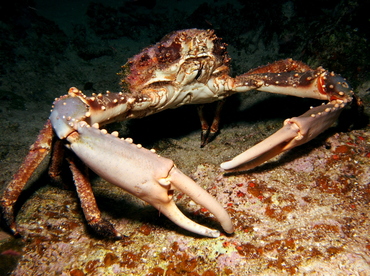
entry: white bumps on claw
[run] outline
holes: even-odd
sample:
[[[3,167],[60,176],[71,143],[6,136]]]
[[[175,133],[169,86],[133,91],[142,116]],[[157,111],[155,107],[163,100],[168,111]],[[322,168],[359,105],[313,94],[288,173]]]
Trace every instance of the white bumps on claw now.
[[[133,139],[131,138],[120,138],[122,140],[127,142],[131,144],[133,144]],[[119,138],[119,134],[117,131],[114,131],[110,134],[113,136]],[[103,134],[108,134],[108,131],[106,129],[102,129],[99,131]],[[97,129],[99,129],[99,124],[97,123],[95,123],[91,126],[93,127]],[[140,149],[144,147],[140,144],[136,144],[137,148],[138,148]],[[83,127],[91,127],[86,123],[81,126]],[[153,153],[156,153],[156,151],[155,149],[151,149],[149,150]],[[160,184],[165,185],[169,185],[169,183],[167,184],[163,184],[163,183],[167,182],[166,183],[170,180],[165,180],[167,181],[162,181],[164,182]]]
[[[133,139],[131,138],[128,138],[124,139],[124,140],[129,143],[133,143]],[[122,139],[123,139],[123,138],[122,137]]]

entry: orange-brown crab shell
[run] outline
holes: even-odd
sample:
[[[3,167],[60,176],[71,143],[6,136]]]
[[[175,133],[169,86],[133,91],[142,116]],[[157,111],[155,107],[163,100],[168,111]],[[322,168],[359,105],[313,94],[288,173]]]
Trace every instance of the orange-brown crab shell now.
[[[223,43],[220,38],[215,35],[213,30],[202,30],[192,29],[190,30],[173,32],[167,35],[159,42],[142,50],[140,53],[129,59],[127,63],[123,66],[123,73],[122,84],[124,88],[128,88],[132,92],[139,91],[150,82],[157,81],[159,77],[163,82],[168,81],[174,81],[178,71],[184,61],[190,57],[197,58],[205,57],[211,54],[216,58],[215,66],[226,65],[231,61],[226,50],[227,44]],[[177,65],[177,70],[172,66]],[[156,74],[160,71],[160,76]]]

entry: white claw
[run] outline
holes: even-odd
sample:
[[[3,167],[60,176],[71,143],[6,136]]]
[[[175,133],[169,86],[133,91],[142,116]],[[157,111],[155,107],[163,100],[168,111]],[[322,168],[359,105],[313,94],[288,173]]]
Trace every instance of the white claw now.
[[[104,135],[100,130],[93,128],[83,128],[83,122],[78,123],[78,138],[71,136],[67,138],[70,143],[71,148],[81,160],[100,176],[111,183],[120,187],[154,206],[156,208],[179,226],[192,232],[209,237],[217,237],[220,235],[219,231],[211,229],[196,223],[185,216],[177,207],[173,200],[173,193],[174,187],[186,194],[195,202],[203,206],[213,213],[227,233],[232,233],[234,230],[230,217],[223,207],[209,194],[192,180],[175,167],[172,161],[166,158],[160,157],[145,148],[133,144],[130,139],[126,140],[117,139],[111,135]]]
[[[336,121],[342,110],[340,109],[335,109],[337,105],[335,101],[328,104],[312,108],[301,116],[285,120],[283,127],[266,139],[244,152],[235,157],[231,160],[220,165],[225,170],[229,170],[233,169],[240,170],[246,170],[251,169],[259,165],[284,151],[289,150],[295,147],[303,144],[311,140],[328,128]]]
[[[278,154],[282,152],[287,143],[285,141],[290,141],[296,137],[297,137],[299,130],[298,126],[295,124],[286,124],[285,126],[275,133],[266,139],[244,152],[235,157],[231,160],[223,163],[220,165],[222,169],[227,170],[233,169],[241,166],[244,170],[253,168],[261,164],[267,160]]]

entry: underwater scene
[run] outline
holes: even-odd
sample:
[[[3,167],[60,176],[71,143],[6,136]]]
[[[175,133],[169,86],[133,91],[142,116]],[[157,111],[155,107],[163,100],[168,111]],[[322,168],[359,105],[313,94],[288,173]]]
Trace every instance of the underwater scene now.
[[[15,0],[0,4],[0,168],[0,275],[143,275],[147,276],[280,275],[370,275],[370,19],[365,0],[296,1],[292,0],[209,0],[205,1],[163,0],[85,0],[75,1]]]

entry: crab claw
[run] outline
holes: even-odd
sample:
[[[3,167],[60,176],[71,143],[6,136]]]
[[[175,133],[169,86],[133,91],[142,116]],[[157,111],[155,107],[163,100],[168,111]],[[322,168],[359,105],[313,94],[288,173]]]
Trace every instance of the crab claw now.
[[[100,130],[94,127],[90,127],[86,122],[78,122],[75,126],[76,132],[71,133],[67,138],[70,147],[83,162],[100,176],[109,182],[124,189],[134,195],[151,204],[175,223],[181,227],[195,233],[210,237],[218,237],[220,232],[198,224],[186,217],[177,207],[173,200],[173,192],[175,188],[185,193],[194,201],[202,205],[212,212],[221,223],[225,231],[229,233],[233,233],[233,226],[230,217],[224,209],[215,199],[188,177],[175,167],[172,160],[161,157],[152,151],[146,149],[139,145],[133,144],[131,139],[121,139],[114,135],[110,134],[105,130]]]
[[[202,188],[196,184],[193,180],[184,174],[178,169],[174,166],[171,170],[168,177],[167,176],[166,181],[170,181],[173,186],[178,190],[189,196],[192,200],[208,209],[214,215],[221,224],[225,232],[230,234],[234,232],[234,227],[227,212],[225,210],[211,195]],[[211,237],[219,237],[219,232],[205,227],[195,223],[186,218],[179,210],[180,214],[176,213],[174,208],[178,210],[172,199],[171,199],[171,204],[175,207],[168,208],[165,210],[160,209],[160,211],[168,217],[179,226],[192,232]],[[184,218],[180,218],[182,214]],[[174,214],[177,217],[173,217]]]
[[[327,104],[312,108],[301,116],[285,120],[283,127],[275,133],[266,139],[244,152],[235,157],[231,160],[223,163],[219,166],[226,170],[246,170],[251,169],[259,165],[277,155],[309,141],[331,126],[337,119],[347,102],[342,100],[334,100]]]
[[[285,151],[310,141],[328,128],[336,121],[344,107],[352,101],[354,95],[352,89],[343,77],[332,72],[330,73],[322,68],[314,70],[303,63],[288,59],[265,66],[253,70],[236,78],[234,86],[235,90],[241,92],[248,89],[248,85],[253,85],[260,91],[320,99],[325,100],[331,100],[328,104],[312,108],[301,116],[285,120],[283,127],[275,133],[263,141],[251,148],[235,157],[231,160],[220,165],[223,169],[228,170],[232,169],[238,171],[251,169],[259,165],[277,155]],[[284,73],[270,73],[278,68],[283,69]]]

